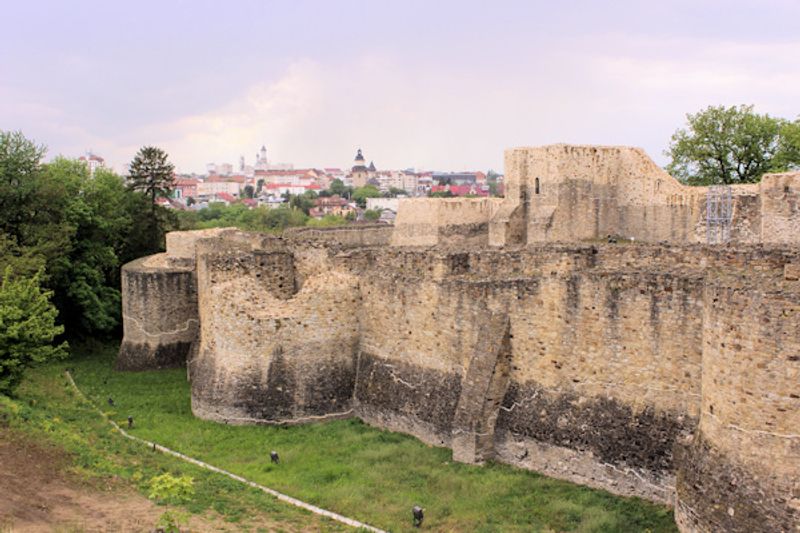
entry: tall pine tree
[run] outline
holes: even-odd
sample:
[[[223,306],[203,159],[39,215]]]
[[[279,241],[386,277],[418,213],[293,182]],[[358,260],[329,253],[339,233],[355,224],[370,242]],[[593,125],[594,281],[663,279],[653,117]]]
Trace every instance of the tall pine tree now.
[[[168,160],[167,154],[159,148],[151,146],[146,146],[141,148],[134,158],[130,165],[128,186],[133,190],[139,191],[149,198],[151,206],[151,217],[149,223],[153,243],[159,240],[159,227],[157,199],[161,197],[168,197],[174,187],[174,167]]]

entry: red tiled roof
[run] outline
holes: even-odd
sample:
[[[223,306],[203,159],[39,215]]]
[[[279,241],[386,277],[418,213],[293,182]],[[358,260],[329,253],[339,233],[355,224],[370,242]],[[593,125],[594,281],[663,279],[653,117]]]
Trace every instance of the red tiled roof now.
[[[234,202],[235,198],[230,194],[225,192],[219,192],[214,195],[215,198],[223,200],[229,202]]]

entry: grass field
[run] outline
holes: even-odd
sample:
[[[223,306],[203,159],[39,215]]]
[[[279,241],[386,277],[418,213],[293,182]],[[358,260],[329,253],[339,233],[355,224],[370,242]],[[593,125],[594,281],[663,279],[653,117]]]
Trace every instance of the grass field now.
[[[498,464],[478,467],[452,463],[450,450],[426,446],[415,438],[372,428],[354,419],[292,427],[230,426],[198,420],[191,415],[188,384],[183,370],[130,373],[113,372],[114,350],[108,349],[68,361],[79,388],[123,426],[128,416],[134,416],[135,426],[131,433],[172,448],[314,504],[392,531],[412,531],[410,509],[416,503],[426,508],[425,531],[578,531],[583,532],[676,531],[671,509],[634,498],[624,498]],[[176,469],[176,465],[144,465],[144,459],[168,461],[110,432],[95,413],[91,423],[86,419],[93,414],[75,406],[77,400],[64,391],[63,363],[34,370],[19,392],[32,416],[53,425],[51,433],[69,435],[64,426],[85,426],[82,439],[105,442],[110,449],[124,449],[136,459],[103,465],[95,451],[77,452],[84,468],[110,472],[133,481],[147,478],[151,471]],[[290,524],[312,519],[309,515],[235,486],[233,482],[186,466],[198,483],[198,495],[188,508],[196,513],[210,507],[235,520],[254,510],[270,513]],[[270,464],[269,451],[278,450],[282,461],[277,465]],[[323,521],[317,525],[321,529],[338,527]],[[65,399],[56,402],[54,388]],[[114,407],[108,407],[107,398],[114,398]],[[240,490],[248,496],[235,497]]]

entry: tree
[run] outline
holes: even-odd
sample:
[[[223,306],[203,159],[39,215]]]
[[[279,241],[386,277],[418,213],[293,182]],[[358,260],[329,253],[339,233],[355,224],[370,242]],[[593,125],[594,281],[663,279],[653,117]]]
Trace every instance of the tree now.
[[[56,325],[57,310],[48,298],[53,294],[40,288],[40,273],[28,278],[15,278],[11,268],[6,268],[0,287],[0,393],[7,394],[11,393],[21,379],[25,368],[46,361],[65,357],[67,353],[67,344],[63,342],[54,347],[53,340],[64,331],[63,326]]]
[[[390,187],[386,194],[384,195],[387,197],[394,198],[400,196],[407,196],[408,194],[406,190],[400,188]]]
[[[25,138],[21,132],[10,132],[0,131],[0,228],[5,234],[12,236],[18,243],[22,240],[21,229],[36,215],[31,211],[29,203],[36,197],[41,159],[44,155],[46,149]]]
[[[314,207],[314,200],[317,194],[312,191],[307,191],[300,195],[291,195],[289,201],[289,205],[291,208],[299,210],[308,215],[312,207]]]
[[[777,172],[800,169],[800,118],[792,122],[785,122],[781,128],[780,132],[779,147],[774,159],[772,171]]]
[[[382,196],[378,188],[373,185],[367,185],[362,187],[357,188],[353,191],[352,198],[360,208],[366,208],[366,202],[367,198],[377,198]]]
[[[765,172],[776,170],[775,156],[779,152],[781,132],[785,125],[784,120],[754,113],[753,106],[711,106],[695,114],[687,114],[687,128],[677,130],[672,137],[669,150],[665,153],[672,158],[666,170],[685,183],[696,185],[745,183],[758,181]]]
[[[243,196],[246,198],[252,199],[254,196],[254,187],[251,185],[247,185],[244,187]]]
[[[134,158],[130,165],[129,176],[129,189],[140,192],[150,200],[151,214],[148,224],[150,228],[150,234],[153,241],[159,240],[159,235],[163,228],[163,221],[159,218],[157,200],[161,197],[168,197],[174,187],[174,166],[168,162],[168,156],[163,150],[152,146],[146,146],[141,148]]]
[[[347,188],[342,180],[338,178],[332,180],[328,189],[332,194],[337,195],[343,198],[347,192]]]

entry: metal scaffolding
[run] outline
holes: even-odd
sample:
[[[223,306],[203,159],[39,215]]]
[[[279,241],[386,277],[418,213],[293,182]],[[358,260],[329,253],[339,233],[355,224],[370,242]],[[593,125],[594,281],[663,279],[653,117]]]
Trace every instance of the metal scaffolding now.
[[[723,244],[730,241],[732,214],[732,190],[730,185],[715,185],[708,188],[706,205],[707,209],[706,216],[707,244]]]

